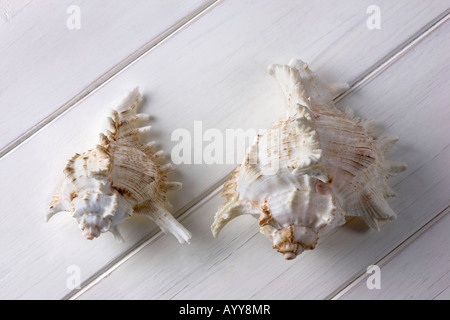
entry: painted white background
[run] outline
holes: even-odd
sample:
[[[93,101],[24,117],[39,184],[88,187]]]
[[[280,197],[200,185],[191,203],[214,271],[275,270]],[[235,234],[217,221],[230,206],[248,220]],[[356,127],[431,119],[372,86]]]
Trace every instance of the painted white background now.
[[[40,298],[119,299],[299,299],[354,298],[449,299],[448,207],[450,191],[449,160],[450,24],[448,20],[449,4],[446,0],[356,1],[257,0],[187,1],[130,1],[2,0],[0,7],[0,297],[12,299]],[[284,115],[283,97],[276,83],[266,72],[270,63],[287,63],[292,58],[300,58],[328,81],[348,81],[352,87],[336,103],[340,107],[350,106],[359,116],[376,119],[378,135],[396,135],[401,138],[389,158],[408,162],[408,170],[390,181],[399,197],[391,204],[399,219],[384,225],[380,233],[369,230],[359,219],[350,219],[346,225],[324,236],[315,250],[303,254],[293,261],[285,261],[259,231],[253,218],[243,216],[231,222],[215,240],[209,232],[216,208],[224,201],[219,196],[221,185],[236,165],[181,164],[176,166],[172,178],[183,183],[183,189],[170,195],[174,214],[193,234],[191,245],[179,245],[173,237],[160,233],[152,222],[143,217],[135,217],[124,224],[122,230],[126,242],[118,245],[108,233],[92,242],[84,240],[71,216],[60,215],[45,224],[44,217],[48,203],[61,182],[65,161],[73,155],[94,146],[109,110],[132,88],[139,86],[145,98],[142,111],[151,114],[152,138],[169,155],[176,142],[170,140],[171,133],[178,127],[193,131],[195,121],[202,121],[203,129],[266,129]],[[365,269],[372,264],[381,266],[381,290],[367,290]],[[381,29],[368,29],[366,9],[374,3],[381,9]],[[71,5],[80,7],[80,29],[68,29],[66,9]],[[79,271],[81,290],[67,287],[73,265]]]

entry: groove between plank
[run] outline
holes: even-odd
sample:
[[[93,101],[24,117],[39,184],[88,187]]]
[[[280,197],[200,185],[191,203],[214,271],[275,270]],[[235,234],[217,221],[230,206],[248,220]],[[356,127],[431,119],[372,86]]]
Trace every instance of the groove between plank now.
[[[0,149],[0,160],[27,140],[81,102],[99,89],[149,52],[199,18],[208,11],[224,0],[213,0],[204,4],[157,36],[156,38],[145,44],[95,80],[84,89],[56,110],[33,126],[20,136],[9,143],[4,147]]]
[[[346,96],[367,84],[379,75],[447,21],[450,17],[450,8],[449,8],[422,28],[412,36],[402,43],[389,54],[381,59],[359,77],[349,83],[349,89],[334,98],[335,104]],[[144,238],[96,273],[81,284],[81,289],[74,290],[62,298],[64,300],[75,300],[110,274],[130,258],[163,235],[162,231],[155,231]],[[174,214],[180,222],[196,210],[195,209],[213,197],[220,193],[223,184],[228,180],[232,173],[232,171],[207,190],[194,199]],[[342,289],[347,287],[362,275],[358,274],[347,282],[339,289],[330,294],[326,299],[333,299]],[[223,1],[224,0],[217,0],[210,4],[201,12],[196,14],[189,22],[203,14],[208,9]],[[412,237],[415,233],[413,234],[383,257],[380,261]],[[127,67],[125,66],[108,79],[109,80]],[[448,207],[436,215],[438,216],[448,209]],[[173,32],[170,35],[181,29],[184,25]],[[155,45],[147,50],[147,52],[157,45]],[[144,53],[137,57],[135,61],[143,55]],[[158,44],[164,40],[163,38]],[[432,221],[437,217],[435,216]],[[429,221],[425,226],[430,223]],[[417,231],[421,230],[424,226]],[[0,154],[0,160],[2,155]]]
[[[350,89],[338,96],[335,100],[340,100],[349,94],[349,93],[361,87],[373,79],[380,74],[409,51],[446,22],[450,17],[450,8],[419,31],[418,33],[422,32],[422,34],[418,36],[415,35],[403,44],[398,47],[398,51],[380,60],[378,66],[373,68],[367,72],[365,76],[356,81],[354,85],[351,85]],[[387,259],[414,240],[418,235],[422,233],[438,219],[444,215],[449,206],[447,206],[428,222],[423,226],[414,232],[406,239],[386,254],[373,264],[385,263]],[[360,281],[365,274],[365,269],[345,283],[340,288],[336,290],[324,299],[331,300],[336,300]]]
[[[371,265],[377,265],[381,267],[386,264],[405,248],[413,242],[450,212],[450,204],[440,211],[431,219],[425,224],[419,228],[403,241],[382,257],[373,263]],[[336,290],[332,293],[325,299],[329,300],[338,300],[350,290],[360,283],[367,275],[365,270],[361,270],[356,276],[351,279],[344,285],[340,288]]]
[[[156,230],[149,234],[127,251],[122,254],[81,284],[81,289],[74,290],[61,299],[64,300],[75,300],[85,292],[94,286],[110,274],[129,259],[142,250],[143,248],[159,239],[159,238],[165,234],[160,230]],[[198,208],[215,196],[221,192],[223,183],[231,177],[231,171],[229,174],[220,180],[202,194],[180,209],[173,215],[177,217],[177,220],[181,222],[193,213]]]
[[[381,59],[359,77],[350,83],[350,88],[346,91],[342,93],[334,99],[335,103],[339,101],[354,91],[362,87],[374,79],[402,57],[415,46],[418,44],[442,25],[450,18],[450,8],[444,12],[422,28],[408,39],[392,51],[391,54],[387,55]]]

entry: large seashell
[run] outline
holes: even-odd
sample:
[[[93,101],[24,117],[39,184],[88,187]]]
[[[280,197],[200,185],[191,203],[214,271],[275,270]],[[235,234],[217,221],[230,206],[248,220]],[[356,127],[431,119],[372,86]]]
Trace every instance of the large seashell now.
[[[192,235],[168,212],[170,205],[166,198],[167,191],[181,189],[181,183],[167,181],[167,173],[172,169],[171,164],[160,164],[163,155],[162,151],[154,151],[154,141],[146,145],[140,141],[139,134],[148,131],[150,127],[137,128],[138,121],[148,120],[149,116],[145,114],[137,114],[136,110],[142,99],[137,87],[128,96],[117,109],[113,111],[109,120],[109,129],[106,134],[100,134],[100,142],[96,148],[80,154],[75,154],[68,162],[64,170],[65,178],[62,186],[55,196],[55,200],[51,203],[47,217],[47,221],[56,213],[64,211],[69,212],[77,221],[84,237],[90,240],[99,236],[104,232],[110,231],[117,240],[124,241],[117,228],[120,224],[134,214],[142,214],[148,216],[160,227],[163,232],[173,234],[180,243],[189,242]]]
[[[388,177],[406,169],[406,163],[385,161],[385,154],[399,138],[393,137],[372,138],[371,133],[372,120],[358,119],[351,110],[342,111],[336,108],[333,102],[333,96],[347,89],[347,84],[325,84],[301,60],[292,60],[288,66],[271,65],[268,72],[277,79],[287,99],[287,118],[275,123],[271,129],[256,137],[254,144],[248,149],[246,157],[225,185],[222,193],[227,199],[217,212],[211,229],[215,238],[230,220],[246,213],[258,218],[260,231],[272,241],[273,247],[283,254],[286,259],[292,259],[305,250],[314,249],[321,234],[344,223],[346,216],[359,216],[371,227],[379,231],[378,220],[393,220],[395,216],[386,199],[395,195],[387,183]]]

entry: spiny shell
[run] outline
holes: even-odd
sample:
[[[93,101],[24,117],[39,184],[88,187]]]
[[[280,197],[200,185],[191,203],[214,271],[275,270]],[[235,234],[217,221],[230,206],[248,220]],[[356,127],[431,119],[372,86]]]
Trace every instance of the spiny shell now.
[[[385,199],[395,195],[387,184],[388,176],[406,170],[406,163],[385,161],[384,155],[399,138],[385,137],[375,140],[371,134],[372,121],[356,118],[351,110],[341,111],[334,106],[333,96],[347,89],[347,84],[325,84],[301,60],[292,60],[288,66],[275,65],[269,66],[269,73],[276,78],[285,94],[287,102],[287,118],[275,123],[271,129],[256,137],[256,142],[247,150],[247,156],[225,185],[222,193],[227,199],[217,212],[211,229],[215,237],[230,220],[240,215],[249,214],[259,219],[260,231],[272,241],[273,247],[283,254],[286,259],[292,259],[305,250],[315,248],[320,234],[345,222],[345,216],[361,216],[370,227],[378,230],[378,220],[394,219],[395,215]]]
[[[112,116],[108,118],[109,128],[106,135],[100,133],[100,143],[93,149],[81,154],[75,154],[68,162],[64,170],[65,178],[62,186],[54,197],[55,199],[50,205],[47,220],[57,213],[64,211],[69,212],[77,221],[84,237],[90,240],[99,236],[102,232],[110,231],[116,239],[124,241],[117,228],[124,221],[134,214],[144,214],[153,220],[164,232],[173,234],[181,243],[190,241],[191,235],[168,211],[170,205],[166,198],[166,193],[171,190],[181,189],[181,183],[167,181],[167,174],[172,168],[170,164],[161,165],[160,161],[163,155],[162,151],[155,152],[154,147],[155,143],[143,144],[139,137],[140,133],[148,131],[150,127],[137,128],[138,121],[148,120],[149,116],[144,114],[137,114],[136,110],[142,99],[137,87],[128,96],[117,109],[112,111]]]

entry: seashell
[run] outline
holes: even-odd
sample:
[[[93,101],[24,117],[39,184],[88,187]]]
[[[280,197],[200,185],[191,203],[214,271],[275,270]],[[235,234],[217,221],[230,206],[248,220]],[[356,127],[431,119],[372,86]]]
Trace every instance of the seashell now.
[[[180,243],[190,242],[191,235],[169,212],[170,204],[165,196],[168,191],[181,189],[181,183],[167,181],[167,174],[172,169],[171,164],[161,164],[163,152],[154,150],[155,141],[145,145],[140,140],[140,133],[147,132],[151,127],[137,127],[138,122],[150,118],[145,114],[137,114],[136,109],[143,99],[137,87],[128,96],[117,109],[112,111],[112,116],[108,118],[109,128],[106,134],[100,133],[100,143],[93,149],[83,153],[74,155],[68,162],[64,170],[65,178],[62,186],[56,194],[46,217],[47,221],[58,212],[69,212],[78,223],[84,237],[90,240],[99,237],[101,233],[109,231],[118,241],[124,241],[118,230],[118,226],[134,214],[143,214],[150,218],[160,227],[163,232],[173,234]]]
[[[289,65],[271,65],[268,72],[277,79],[286,97],[287,103],[287,118],[276,122],[271,129],[256,137],[245,158],[225,184],[222,194],[227,200],[218,210],[211,228],[215,238],[229,221],[241,215],[249,214],[257,218],[262,233],[271,240],[274,248],[284,255],[285,259],[292,259],[305,250],[314,249],[321,234],[345,223],[345,216],[359,216],[373,229],[379,230],[378,220],[389,220],[397,217],[386,200],[395,195],[387,183],[388,176],[404,171],[407,167],[404,162],[393,162],[385,160],[385,153],[397,142],[398,137],[383,137],[376,140],[372,135],[373,121],[357,118],[350,109],[341,112],[333,103],[333,97],[349,88],[347,84],[327,84],[309,69],[307,64],[299,60],[292,60]]]

